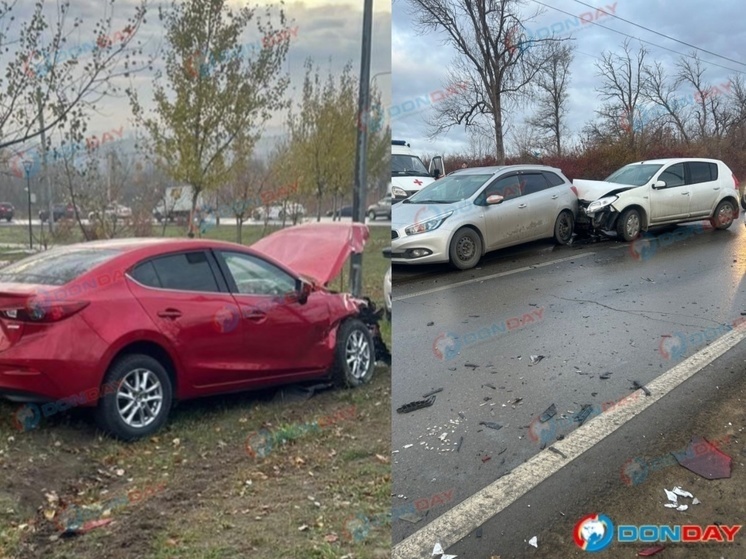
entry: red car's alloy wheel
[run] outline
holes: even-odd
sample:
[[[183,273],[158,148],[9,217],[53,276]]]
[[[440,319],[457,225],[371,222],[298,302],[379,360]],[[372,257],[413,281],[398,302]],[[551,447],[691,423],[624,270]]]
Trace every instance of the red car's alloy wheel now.
[[[152,371],[141,368],[137,368],[128,373],[120,384],[116,395],[117,409],[123,422],[133,428],[142,428],[151,424],[158,416],[163,404],[163,388],[158,378]]]

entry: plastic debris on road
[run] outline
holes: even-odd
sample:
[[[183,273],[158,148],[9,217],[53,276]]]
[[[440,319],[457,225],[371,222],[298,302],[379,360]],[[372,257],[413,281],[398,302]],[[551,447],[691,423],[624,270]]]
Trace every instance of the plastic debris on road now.
[[[679,464],[685,468],[709,480],[727,478],[731,478],[731,471],[732,461],[731,457],[722,452],[714,445],[702,437],[694,436],[685,451],[675,452],[672,453]]]
[[[479,425],[483,425],[491,429],[498,430],[502,428],[502,425],[499,424],[495,422],[487,422],[483,421],[479,423]]]
[[[407,404],[403,405],[397,409],[397,413],[403,414],[404,413],[408,413],[427,407],[432,406],[436,399],[436,396],[433,395],[425,400],[415,401],[411,402]]]
[[[434,395],[443,391],[444,390],[441,386],[441,388],[434,389],[431,391],[423,395],[422,397],[425,399],[429,398]]]
[[[530,358],[531,364],[529,365],[534,365],[538,363],[546,357],[542,355],[531,355]]]
[[[667,508],[674,508],[678,511],[686,511],[689,507],[685,504],[679,504],[678,497],[690,498],[693,499],[692,504],[695,505],[700,503],[699,499],[694,498],[693,494],[684,490],[681,487],[677,486],[670,491],[664,488],[664,491],[669,501],[670,502],[663,505]]]
[[[534,546],[532,547],[538,548],[538,540],[537,536],[534,536],[528,541],[529,545]]]
[[[548,421],[557,414],[557,409],[554,403],[543,412],[539,418],[540,422],[544,423]]]
[[[443,549],[440,543],[436,543],[433,549],[432,556],[434,557],[438,556],[441,559],[456,559],[456,555],[445,554]]]

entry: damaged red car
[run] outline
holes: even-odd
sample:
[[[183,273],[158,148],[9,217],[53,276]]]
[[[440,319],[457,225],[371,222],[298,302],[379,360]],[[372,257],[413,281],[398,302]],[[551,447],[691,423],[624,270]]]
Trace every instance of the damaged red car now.
[[[54,402],[94,407],[98,426],[118,438],[131,440],[152,434],[166,423],[174,401],[328,377],[341,386],[355,386],[368,382],[373,374],[377,352],[370,325],[361,320],[369,310],[366,301],[330,291],[324,286],[338,274],[350,253],[361,251],[369,233],[362,224],[316,224],[285,229],[249,247],[220,241],[189,239],[129,239],[84,243],[51,249],[0,269],[0,396],[14,401],[38,404]]]

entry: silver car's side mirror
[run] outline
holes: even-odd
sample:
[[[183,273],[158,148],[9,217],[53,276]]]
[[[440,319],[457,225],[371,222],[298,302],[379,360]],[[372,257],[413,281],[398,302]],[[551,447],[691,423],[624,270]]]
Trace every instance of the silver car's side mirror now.
[[[504,197],[498,194],[494,194],[487,197],[486,202],[489,205],[499,204],[504,201]]]

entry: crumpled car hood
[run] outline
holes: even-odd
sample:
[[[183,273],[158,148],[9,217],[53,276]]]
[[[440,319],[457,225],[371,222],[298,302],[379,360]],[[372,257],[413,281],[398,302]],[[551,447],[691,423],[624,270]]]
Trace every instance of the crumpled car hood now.
[[[298,274],[311,278],[321,285],[325,285],[338,275],[350,254],[362,252],[369,235],[368,227],[360,223],[345,222],[347,223],[313,223],[285,228],[257,241],[251,247],[283,264]]]
[[[624,185],[617,183],[602,181],[578,179],[572,181],[578,192],[578,199],[591,202],[608,195],[617,194],[621,192],[640,187],[632,185]]]

